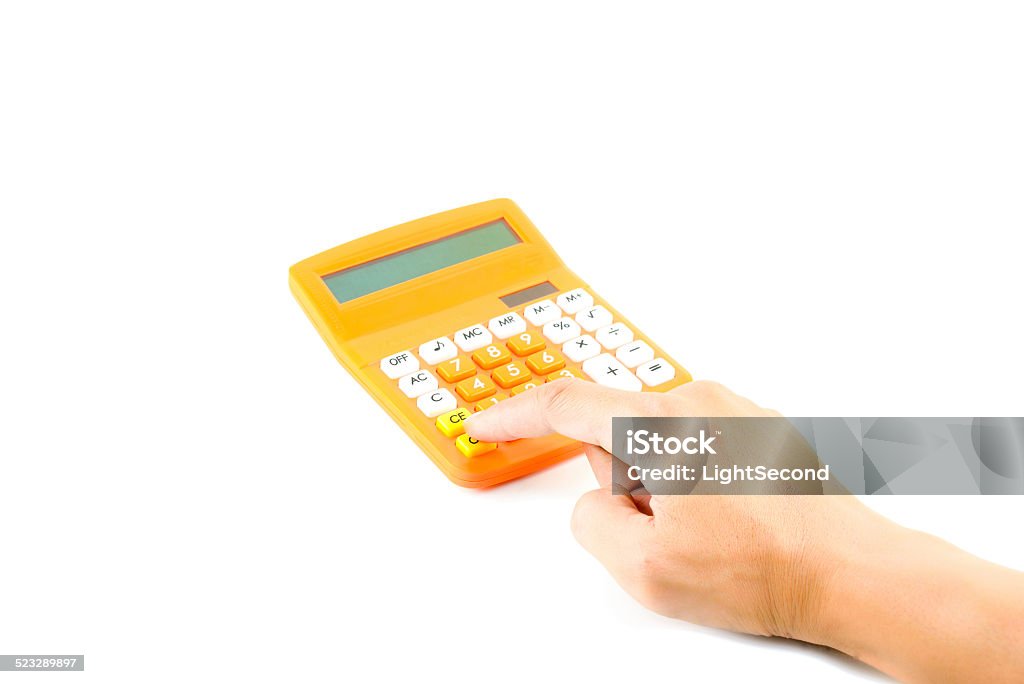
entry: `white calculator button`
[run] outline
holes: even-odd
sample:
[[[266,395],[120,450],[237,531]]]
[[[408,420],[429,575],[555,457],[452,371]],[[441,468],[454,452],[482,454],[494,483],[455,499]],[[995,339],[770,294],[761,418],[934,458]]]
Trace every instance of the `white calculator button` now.
[[[643,385],[632,372],[613,356],[607,353],[603,353],[582,363],[582,369],[589,377],[599,384],[618,389],[634,391],[640,391]]]
[[[514,335],[520,334],[526,332],[526,323],[524,319],[515,312],[510,312],[501,316],[491,319],[488,326],[491,332],[500,339],[506,339]]]
[[[641,365],[636,370],[637,375],[648,387],[655,387],[671,380],[675,377],[675,368],[660,357]]]
[[[395,379],[420,369],[419,360],[408,350],[394,354],[383,359],[380,363],[380,369],[391,379]]]
[[[589,332],[593,332],[612,323],[612,314],[600,304],[583,310],[576,314],[575,319],[583,329]]]
[[[417,399],[417,407],[427,416],[433,418],[453,410],[457,409],[457,402],[454,396],[446,389],[442,388],[422,395]]]
[[[654,350],[646,343],[642,341],[635,341],[619,346],[616,352],[616,357],[625,365],[630,368],[634,368],[639,365],[653,359],[654,355]]]
[[[442,337],[423,344],[419,348],[419,355],[428,365],[435,365],[451,359],[457,355],[458,351],[452,340],[446,337]]]
[[[420,370],[402,377],[399,381],[399,387],[407,397],[414,398],[438,388],[438,382],[435,376],[426,370]]]
[[[593,297],[588,293],[582,289],[578,288],[562,294],[556,298],[556,302],[566,314],[572,315],[577,313],[582,310],[593,306]]]
[[[459,348],[466,352],[470,352],[491,344],[493,339],[491,333],[482,325],[478,324],[456,332],[454,336],[455,341]]]
[[[564,317],[546,324],[542,328],[543,335],[554,344],[561,344],[575,337],[579,336],[581,331],[579,325],[567,317]]]
[[[610,350],[616,349],[622,345],[632,341],[634,338],[634,332],[626,326],[620,323],[616,323],[597,330],[595,334],[597,340],[606,348]]]
[[[535,326],[541,326],[549,322],[557,319],[561,317],[561,311],[549,298],[529,305],[525,307],[523,314],[530,323]]]
[[[575,362],[580,362],[598,355],[601,351],[600,346],[592,336],[586,334],[570,340],[563,345],[562,350],[566,357]]]

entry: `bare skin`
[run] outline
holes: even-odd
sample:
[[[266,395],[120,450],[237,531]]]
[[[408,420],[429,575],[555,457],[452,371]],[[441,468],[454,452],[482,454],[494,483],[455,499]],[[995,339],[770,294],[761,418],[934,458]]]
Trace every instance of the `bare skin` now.
[[[561,380],[511,398],[466,420],[467,433],[483,441],[501,441],[556,432],[582,441],[600,487],[581,496],[572,515],[572,529],[578,541],[605,566],[617,582],[644,606],[666,616],[733,631],[798,639],[833,647],[906,682],[1024,682],[1024,574],[977,558],[933,536],[902,527],[873,512],[852,496],[619,496],[610,494],[612,416],[744,416],[777,415],[713,382],[692,382],[664,394],[623,392],[576,380]]]

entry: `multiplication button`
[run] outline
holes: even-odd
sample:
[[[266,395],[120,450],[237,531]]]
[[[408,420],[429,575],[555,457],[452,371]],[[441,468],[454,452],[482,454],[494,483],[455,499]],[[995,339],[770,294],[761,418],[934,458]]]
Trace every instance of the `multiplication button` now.
[[[380,369],[389,379],[396,379],[400,377],[419,370],[419,361],[410,351],[406,350],[384,358],[380,363]]]
[[[581,362],[600,354],[601,348],[597,341],[590,335],[582,335],[567,342],[561,347],[564,355],[574,362]]]

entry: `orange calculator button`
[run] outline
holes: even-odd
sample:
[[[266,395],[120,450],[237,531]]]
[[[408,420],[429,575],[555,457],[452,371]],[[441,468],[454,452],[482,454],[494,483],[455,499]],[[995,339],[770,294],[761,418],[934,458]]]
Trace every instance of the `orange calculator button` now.
[[[474,408],[474,411],[479,412],[487,409],[495,405],[506,398],[503,394],[497,394],[487,398],[477,403]]]
[[[545,343],[541,335],[535,332],[526,332],[513,336],[507,343],[510,350],[518,356],[527,356],[540,350],[545,347]]]
[[[437,367],[438,374],[447,382],[454,383],[469,377],[475,374],[476,370],[472,363],[467,357],[461,355],[454,358],[440,363]]]
[[[536,388],[539,385],[535,382],[531,381],[518,386],[510,391],[510,396],[516,396],[530,389]]]
[[[545,378],[545,382],[554,381],[563,378],[575,378],[586,379],[576,371],[568,368],[564,368],[560,370],[550,374]]]
[[[458,448],[468,459],[493,450],[497,448],[497,443],[483,442],[475,439],[466,434],[462,434],[456,440],[456,444]]]
[[[458,394],[464,399],[469,402],[477,401],[495,393],[496,388],[493,382],[485,375],[479,375],[466,379],[458,383],[455,388]]]
[[[533,372],[539,375],[546,375],[558,370],[565,366],[565,359],[558,351],[552,350],[545,350],[536,353],[527,358],[526,363]]]
[[[516,361],[496,369],[492,374],[492,377],[497,384],[506,389],[519,385],[531,379],[530,373],[522,363]]]
[[[509,351],[503,347],[492,344],[480,349],[473,353],[472,358],[478,365],[484,369],[489,370],[509,361],[511,359],[511,355]]]
[[[464,427],[463,422],[471,413],[465,408],[459,408],[455,410],[438,416],[435,422],[438,429],[447,437],[456,437],[464,432]]]

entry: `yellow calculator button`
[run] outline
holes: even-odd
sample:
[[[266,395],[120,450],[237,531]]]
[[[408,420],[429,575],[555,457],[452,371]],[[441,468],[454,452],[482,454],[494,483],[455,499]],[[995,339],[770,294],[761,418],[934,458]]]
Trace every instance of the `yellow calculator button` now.
[[[472,363],[467,357],[461,355],[441,363],[437,367],[437,372],[446,382],[455,383],[475,374],[476,369]]]
[[[526,363],[533,372],[539,375],[546,375],[558,370],[565,366],[565,360],[561,353],[552,349],[538,352],[527,358]]]
[[[519,362],[512,362],[493,371],[492,377],[497,384],[506,389],[519,385],[531,379],[529,371]]]
[[[509,351],[503,347],[492,344],[480,349],[473,353],[472,358],[477,364],[484,369],[489,370],[509,361],[511,359],[511,355]]]
[[[455,388],[458,394],[464,399],[469,402],[476,401],[495,393],[496,388],[493,382],[485,375],[479,375],[466,379],[458,383]]]
[[[554,381],[563,378],[575,378],[586,379],[577,371],[568,368],[564,368],[560,370],[550,374],[545,378],[545,382]]]
[[[526,332],[513,336],[507,343],[509,349],[518,356],[527,356],[545,348],[545,343],[543,337],[539,334],[535,332]]]
[[[456,437],[464,432],[463,422],[470,414],[469,410],[465,408],[460,408],[438,416],[436,420],[436,426],[446,437]]]
[[[530,389],[533,389],[539,385],[535,382],[531,381],[518,386],[510,391],[510,396],[516,396]]]
[[[474,411],[477,412],[485,410],[495,405],[501,401],[507,398],[505,395],[497,394],[487,398],[477,403],[474,407]]]
[[[493,450],[497,448],[497,443],[483,442],[475,439],[466,434],[462,434],[456,440],[456,444],[458,448],[468,459]]]

